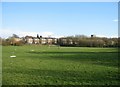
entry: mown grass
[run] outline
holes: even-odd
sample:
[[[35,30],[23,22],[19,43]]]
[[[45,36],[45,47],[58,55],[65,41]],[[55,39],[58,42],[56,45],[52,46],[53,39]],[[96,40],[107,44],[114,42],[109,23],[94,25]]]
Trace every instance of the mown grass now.
[[[33,45],[29,45],[31,46],[3,46],[3,56],[2,54],[3,62],[3,75],[2,77],[3,81],[3,85],[117,85],[119,84],[119,80],[118,75],[119,77],[118,66],[118,49],[116,48],[98,48],[78,47],[60,47],[52,46],[50,47],[37,45],[39,46]],[[16,58],[10,58],[10,55],[11,57],[13,51],[15,52]]]

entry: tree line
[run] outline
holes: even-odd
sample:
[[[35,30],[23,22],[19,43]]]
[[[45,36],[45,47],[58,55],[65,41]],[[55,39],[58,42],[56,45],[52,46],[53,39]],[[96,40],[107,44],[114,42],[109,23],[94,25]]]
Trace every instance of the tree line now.
[[[20,46],[24,45],[25,44],[24,37],[21,37],[22,40],[18,41],[14,40],[17,38],[20,38],[18,35],[14,34],[13,35],[8,37],[9,38],[1,38],[0,36],[0,45],[5,46],[13,45]]]
[[[73,36],[70,36],[58,38],[57,43],[57,45],[63,46],[67,46],[80,47],[120,47],[120,37],[118,38],[114,38],[100,37],[92,36],[91,34],[91,37],[90,37],[83,35],[77,35]],[[9,45],[14,45],[12,44],[17,45],[18,45],[18,46],[26,44],[23,36],[22,39],[22,40],[17,42],[16,43],[14,39],[16,38],[20,38],[18,35],[14,34],[13,35],[9,37],[6,39],[0,38],[0,44],[4,46]]]
[[[88,37],[84,35],[77,35],[75,36],[69,36],[67,37],[63,38],[65,41],[65,38],[66,38],[66,41],[65,43],[62,41],[62,38],[59,39],[59,44],[62,46],[70,46],[85,47],[120,47],[120,43],[118,42],[120,42],[120,38],[113,38],[99,37]]]

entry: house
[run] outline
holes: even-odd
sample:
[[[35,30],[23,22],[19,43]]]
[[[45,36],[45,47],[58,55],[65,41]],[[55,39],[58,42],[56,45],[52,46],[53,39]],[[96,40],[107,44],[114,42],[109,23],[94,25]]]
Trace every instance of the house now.
[[[28,44],[33,44],[33,37],[31,36],[26,36],[25,38],[25,42]]]
[[[70,45],[74,44],[73,39],[71,38],[59,38],[59,41],[60,45]]]
[[[47,44],[52,44],[53,40],[53,38],[49,38],[51,37],[45,39],[47,39]]]
[[[68,44],[73,44],[73,40],[72,39],[68,39]]]
[[[33,37],[33,43],[35,44],[39,44],[40,43],[40,39],[36,37]]]
[[[54,38],[48,37],[42,37],[40,40],[41,44],[54,44],[55,42],[54,43]]]
[[[59,38],[59,41],[61,45],[63,45],[67,44],[67,38]]]
[[[57,44],[57,38],[48,37],[44,37],[40,36],[40,38],[37,34],[37,37],[27,36],[25,38],[25,42],[28,44]]]
[[[40,40],[40,44],[47,44],[47,39],[45,38],[41,38]]]
[[[56,38],[52,38],[53,40],[52,39],[52,44],[57,44],[58,43],[58,39]]]

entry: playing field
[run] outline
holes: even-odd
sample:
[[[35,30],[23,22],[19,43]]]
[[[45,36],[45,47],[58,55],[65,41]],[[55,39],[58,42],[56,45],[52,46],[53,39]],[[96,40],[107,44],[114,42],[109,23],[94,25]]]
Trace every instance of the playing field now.
[[[49,46],[42,46],[31,45],[27,46],[3,46],[2,59],[3,66],[2,64],[3,72],[2,81],[3,85],[117,85],[118,83],[118,52],[117,48],[102,48],[74,47],[59,47],[53,46],[47,47]],[[12,58],[9,56],[13,56],[14,54],[17,58]]]

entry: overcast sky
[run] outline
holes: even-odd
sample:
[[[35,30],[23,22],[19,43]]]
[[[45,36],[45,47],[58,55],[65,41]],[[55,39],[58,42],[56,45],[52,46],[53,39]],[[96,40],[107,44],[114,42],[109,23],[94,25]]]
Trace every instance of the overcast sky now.
[[[25,36],[27,35],[36,36],[37,34],[45,36],[51,36],[56,37],[72,35],[81,34],[79,35],[83,34],[89,36],[92,34],[94,34],[97,36],[118,37],[118,3],[116,2],[2,2],[2,28],[0,31],[0,36],[3,37],[7,37],[13,34],[14,33],[18,34],[20,36]]]

